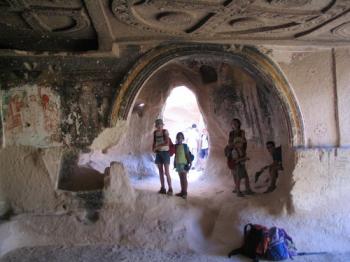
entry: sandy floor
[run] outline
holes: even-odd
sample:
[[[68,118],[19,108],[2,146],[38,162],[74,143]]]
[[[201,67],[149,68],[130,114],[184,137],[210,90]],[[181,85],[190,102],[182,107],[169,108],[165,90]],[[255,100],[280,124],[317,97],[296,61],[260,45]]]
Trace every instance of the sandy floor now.
[[[211,185],[207,181],[206,177],[200,172],[202,171],[192,170],[188,174],[188,194],[196,197],[201,196],[206,196],[202,193],[206,192],[210,194],[214,193],[212,187],[209,191],[208,188]],[[132,185],[137,189],[149,191],[158,191],[160,187],[160,181],[158,176],[150,176],[146,177],[132,177],[131,180]],[[175,193],[180,191],[180,182],[179,177],[175,170],[171,170],[170,173],[171,173],[172,185]],[[220,184],[215,183],[219,186]],[[219,190],[222,191],[224,190]]]
[[[292,221],[289,214],[284,211],[284,201],[279,193],[263,194],[259,193],[241,198],[232,193],[233,185],[232,177],[228,175],[219,179],[209,178],[194,169],[188,174],[189,186],[187,200],[177,197],[160,195],[156,193],[159,189],[159,177],[155,176],[130,178],[131,184],[136,190],[136,199],[132,202],[104,206],[100,212],[100,219],[94,224],[84,224],[84,210],[74,210],[68,213],[58,214],[22,214],[15,216],[8,222],[0,224],[0,247],[1,261],[160,261],[251,261],[240,256],[229,259],[225,257],[231,249],[239,247],[242,242],[242,229],[245,223],[258,223],[268,226],[283,226],[293,238],[299,251],[319,251],[320,241],[327,241],[321,246],[328,247],[338,241],[337,235],[314,231],[320,228],[316,221],[305,228],[301,223],[305,219],[301,216]],[[331,255],[297,257],[294,261],[350,261],[350,254],[341,255],[332,253]],[[175,193],[180,190],[178,175],[172,171],[172,180]],[[260,183],[255,190],[261,192],[264,185]]]
[[[243,262],[252,260],[241,256],[237,256],[230,258],[215,256],[208,256],[196,254],[176,253],[163,252],[158,250],[153,250],[130,248],[120,246],[100,245],[96,245],[94,246],[72,247],[56,247],[48,246],[32,248],[22,248],[9,253],[0,259],[3,262],[17,261],[26,262],[60,262],[73,261],[80,262],[93,262],[97,261],[102,262],[106,261],[135,262],[173,262],[177,261],[210,262],[240,261]],[[319,256],[321,255],[295,257],[293,260],[297,262],[301,261],[310,262],[327,262],[331,261],[342,262],[349,261],[350,254],[331,254]]]

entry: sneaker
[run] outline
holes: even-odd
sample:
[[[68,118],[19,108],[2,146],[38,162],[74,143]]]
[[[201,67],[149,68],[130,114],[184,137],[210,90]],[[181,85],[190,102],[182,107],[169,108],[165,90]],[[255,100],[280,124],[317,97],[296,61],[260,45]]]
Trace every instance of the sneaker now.
[[[167,195],[172,196],[173,195],[173,191],[172,188],[170,188],[167,193]]]
[[[162,187],[161,188],[158,192],[160,194],[166,194],[166,189]]]
[[[183,199],[187,199],[187,193],[180,192],[180,193],[175,194],[175,196],[182,197]]]
[[[244,197],[244,194],[240,191],[237,192],[237,197]]]

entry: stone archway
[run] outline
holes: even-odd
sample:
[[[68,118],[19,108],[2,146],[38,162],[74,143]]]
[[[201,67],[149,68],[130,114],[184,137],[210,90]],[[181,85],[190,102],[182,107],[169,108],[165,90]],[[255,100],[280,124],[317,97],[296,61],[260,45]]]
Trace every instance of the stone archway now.
[[[272,91],[279,99],[287,121],[289,137],[289,144],[294,147],[303,146],[305,145],[302,116],[292,90],[289,85],[287,80],[274,62],[256,49],[251,47],[234,48],[228,46],[205,44],[175,44],[171,45],[158,47],[152,50],[139,60],[139,61],[129,72],[121,85],[119,90],[115,98],[110,117],[110,125],[114,126],[120,118],[126,121],[131,113],[134,102],[144,83],[158,70],[170,62],[175,59],[192,55],[212,55],[218,57],[222,57],[223,60],[229,60],[244,68],[252,74],[256,75],[271,85]]]

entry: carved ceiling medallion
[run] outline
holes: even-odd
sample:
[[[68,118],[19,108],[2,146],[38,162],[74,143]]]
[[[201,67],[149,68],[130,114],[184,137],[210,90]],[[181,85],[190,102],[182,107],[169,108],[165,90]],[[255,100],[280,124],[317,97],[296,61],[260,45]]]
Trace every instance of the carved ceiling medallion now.
[[[266,0],[269,4],[278,6],[287,7],[298,7],[306,5],[311,3],[313,1],[311,0]]]
[[[83,10],[71,10],[54,9],[50,10],[37,10],[25,11],[22,15],[27,22],[34,30],[42,33],[53,34],[65,34],[74,33],[78,31],[82,31],[90,26],[90,22],[88,18],[85,14]]]
[[[231,20],[229,23],[229,25],[233,27],[234,29],[238,31],[243,30],[248,30],[253,28],[257,28],[265,26],[265,24],[263,21],[256,18],[250,17],[242,17],[244,18],[239,18]]]
[[[345,22],[347,23],[344,23],[331,30],[332,34],[339,37],[346,38],[350,38],[350,22]]]
[[[25,2],[28,6],[32,6],[58,8],[64,8],[77,9],[82,8],[83,5],[81,0],[25,0]]]
[[[165,25],[167,24],[168,25],[177,27],[178,26],[182,26],[189,25],[192,21],[192,17],[190,14],[183,12],[165,12],[159,14],[156,19]]]
[[[303,36],[309,33],[332,20],[347,10],[349,6],[349,0],[266,0],[214,1],[150,0],[131,1],[125,0],[113,0],[111,7],[114,14],[117,19],[124,23],[140,29],[158,33],[163,33],[168,34],[213,37],[217,35],[228,38],[238,34],[249,34],[288,35],[292,37],[298,37]]]
[[[212,31],[222,23],[229,21],[229,13],[234,14],[245,9],[251,3],[255,0],[227,1],[200,1],[160,0],[139,1],[117,0],[113,0],[111,7],[114,14],[117,19],[126,24],[134,26],[140,29],[154,32],[180,35],[183,34],[205,34]]]

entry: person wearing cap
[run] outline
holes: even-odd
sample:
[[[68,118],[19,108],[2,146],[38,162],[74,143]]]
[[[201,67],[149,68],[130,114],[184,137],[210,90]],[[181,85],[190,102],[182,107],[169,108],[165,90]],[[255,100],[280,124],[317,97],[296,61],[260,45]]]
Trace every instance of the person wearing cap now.
[[[169,169],[170,162],[169,145],[169,134],[167,130],[163,129],[164,125],[162,118],[155,121],[155,126],[156,130],[153,132],[154,136],[152,148],[156,155],[155,164],[156,162],[159,172],[161,187],[158,193],[161,194],[165,194],[172,195],[173,193],[172,185],[171,180]],[[168,187],[168,191],[166,191],[165,184],[164,175],[166,176],[167,180]]]

